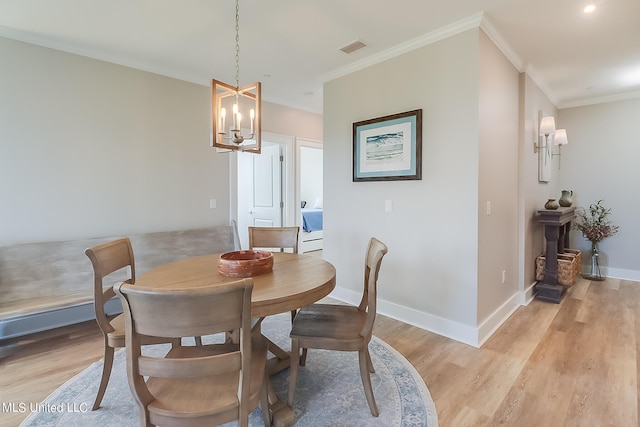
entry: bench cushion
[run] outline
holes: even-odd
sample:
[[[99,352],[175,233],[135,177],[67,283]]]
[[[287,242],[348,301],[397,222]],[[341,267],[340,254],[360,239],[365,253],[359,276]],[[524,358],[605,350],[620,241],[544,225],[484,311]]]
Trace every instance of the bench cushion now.
[[[93,272],[91,263],[84,253],[85,249],[120,237],[108,237],[58,242],[33,243],[0,247],[0,321],[13,318],[93,302]],[[138,276],[150,269],[163,264],[184,258],[234,250],[233,228],[229,226],[218,226],[207,228],[177,231],[157,232],[129,236],[133,247],[136,266],[136,272]],[[112,279],[113,283],[119,279],[116,273]]]

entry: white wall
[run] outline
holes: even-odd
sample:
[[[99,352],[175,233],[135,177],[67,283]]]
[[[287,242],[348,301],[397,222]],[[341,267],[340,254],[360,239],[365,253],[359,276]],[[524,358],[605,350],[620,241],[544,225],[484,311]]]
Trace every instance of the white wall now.
[[[447,336],[473,341],[477,323],[478,221],[478,120],[478,33],[477,28],[326,83],[324,89],[324,201],[325,213],[324,256],[336,266],[338,291],[353,299],[361,293],[364,252],[369,238],[374,235],[390,247],[381,269],[379,289],[380,311]],[[422,181],[352,182],[352,123],[418,108],[423,110]],[[393,212],[385,212],[385,200],[392,200]]]
[[[322,148],[309,147],[301,146],[300,151],[300,199],[307,201],[306,208],[314,208],[316,199],[323,196],[323,152]]]
[[[612,210],[611,221],[620,227],[619,233],[599,243],[603,273],[608,276],[640,281],[640,252],[637,245],[640,240],[640,223],[637,218],[640,211],[640,169],[637,164],[640,157],[640,99],[628,100],[560,110],[558,114],[561,126],[567,129],[569,144],[562,148],[561,163],[559,173],[559,187],[555,190],[558,197],[561,189],[574,190],[575,206],[586,208],[592,203],[602,199],[604,205]],[[571,237],[572,246],[585,250],[585,270],[591,244],[576,230]]]

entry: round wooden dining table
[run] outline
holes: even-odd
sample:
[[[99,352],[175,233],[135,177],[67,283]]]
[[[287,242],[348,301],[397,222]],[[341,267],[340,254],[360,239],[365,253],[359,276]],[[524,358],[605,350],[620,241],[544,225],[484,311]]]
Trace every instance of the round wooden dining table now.
[[[251,303],[252,317],[259,318],[292,311],[315,302],[326,296],[334,289],[336,272],[334,266],[321,258],[309,255],[288,253],[273,253],[274,261],[272,272],[253,277],[254,284]],[[184,259],[156,267],[140,275],[135,282],[136,287],[152,289],[187,289],[236,281],[241,279],[223,276],[218,271],[218,260],[221,253]],[[292,408],[278,398],[269,383],[270,416],[274,426],[291,426],[294,422],[294,414]],[[269,372],[274,373],[289,365],[289,354],[263,336],[268,343],[269,349],[276,357],[268,365]]]
[[[336,273],[334,266],[321,258],[309,255],[277,252],[274,255],[274,263],[272,272],[253,277],[254,285],[252,295],[252,317],[258,318],[285,312],[289,312],[313,303],[328,295],[334,289]],[[239,278],[225,277],[218,272],[218,261],[220,253],[184,259],[156,267],[140,275],[135,282],[136,287],[152,289],[186,289],[215,284],[222,284],[239,280]]]

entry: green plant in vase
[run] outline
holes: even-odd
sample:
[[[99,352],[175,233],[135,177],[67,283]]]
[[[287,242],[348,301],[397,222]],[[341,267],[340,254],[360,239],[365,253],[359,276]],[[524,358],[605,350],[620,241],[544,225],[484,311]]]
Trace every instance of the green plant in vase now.
[[[578,210],[575,226],[591,244],[591,270],[590,275],[584,277],[593,280],[604,280],[600,270],[598,243],[604,239],[613,235],[619,231],[619,227],[612,224],[608,218],[611,212],[611,208],[605,208],[602,204],[602,199],[591,205],[588,211],[582,208]]]

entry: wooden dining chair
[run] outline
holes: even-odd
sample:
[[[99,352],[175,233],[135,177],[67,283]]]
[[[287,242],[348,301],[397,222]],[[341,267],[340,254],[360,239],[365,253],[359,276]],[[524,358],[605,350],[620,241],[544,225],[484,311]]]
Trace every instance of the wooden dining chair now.
[[[299,226],[283,227],[258,227],[248,226],[249,242],[249,249],[267,248],[274,249],[278,249],[284,252],[287,249],[291,249],[294,253],[298,253],[299,241]]]
[[[289,249],[294,253],[298,253],[299,243],[299,226],[279,227],[258,227],[248,226],[249,242],[249,249],[270,249],[268,250],[279,249],[282,253]],[[270,369],[272,374],[286,368],[290,364],[289,360],[290,354],[285,351],[267,338],[266,339],[269,345],[269,350],[277,357],[271,362]],[[295,317],[297,310],[291,310],[291,323]]]
[[[258,227],[248,226],[249,242],[249,250],[262,248],[275,249],[280,249],[283,253],[287,249],[291,249],[294,253],[298,253],[299,243],[299,226],[279,227]],[[291,314],[292,321],[296,314],[295,309]]]
[[[114,290],[121,299],[125,313],[128,384],[140,408],[141,425],[194,426],[216,425],[238,420],[238,426],[248,426],[248,414],[260,404],[265,426],[271,425],[269,414],[266,369],[267,347],[261,336],[259,322],[252,330],[251,321],[251,299],[253,280],[249,278],[220,285],[210,285],[188,290],[180,289],[148,290],[124,282],[114,285]],[[152,357],[141,354],[142,337],[148,335],[175,338],[226,333],[231,331],[239,340],[199,346],[175,346],[163,357]]]
[[[366,252],[364,274],[364,286],[362,298],[358,307],[348,305],[314,304],[301,308],[294,319],[290,335],[291,339],[291,359],[290,380],[288,394],[288,405],[293,403],[299,365],[305,365],[308,348],[344,351],[358,351],[360,373],[367,401],[372,415],[377,417],[379,413],[375,400],[371,383],[370,373],[375,373],[368,348],[376,315],[377,291],[377,281],[382,259],[388,250],[387,246],[375,238],[371,238]],[[303,351],[299,357],[301,347]]]
[[[126,237],[112,241],[84,250],[92,264],[94,273],[94,308],[96,320],[102,332],[104,339],[104,359],[101,379],[97,394],[92,409],[95,410],[99,408],[108,384],[113,364],[114,349],[125,347],[125,338],[124,315],[119,315],[110,319],[105,310],[105,304],[115,295],[112,285],[104,286],[105,278],[114,273],[121,276],[116,276],[119,280],[113,280],[112,284],[127,277],[126,283],[134,284],[136,280],[134,255],[130,240]],[[165,343],[169,341],[153,337],[145,338],[145,344]],[[175,344],[177,340],[170,341]]]

